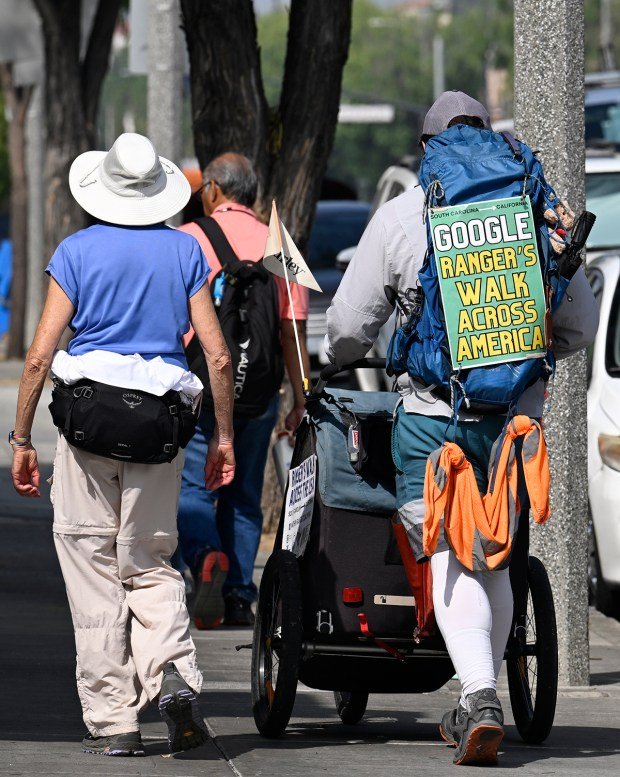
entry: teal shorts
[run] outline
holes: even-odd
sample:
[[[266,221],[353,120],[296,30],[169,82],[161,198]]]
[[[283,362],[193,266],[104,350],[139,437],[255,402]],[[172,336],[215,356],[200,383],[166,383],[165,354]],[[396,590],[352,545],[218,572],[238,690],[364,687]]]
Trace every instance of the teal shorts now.
[[[448,418],[406,412],[402,404],[397,408],[392,433],[392,454],[396,471],[396,496],[399,521],[405,526],[415,558],[420,561],[425,558],[422,546],[425,509],[423,498],[424,483],[428,456],[445,442],[456,442],[463,451],[473,468],[480,492],[485,494],[488,483],[488,468],[493,445],[502,432],[506,420],[505,416],[485,416],[479,421],[458,422],[455,429],[454,423]],[[442,533],[436,551],[449,549]]]

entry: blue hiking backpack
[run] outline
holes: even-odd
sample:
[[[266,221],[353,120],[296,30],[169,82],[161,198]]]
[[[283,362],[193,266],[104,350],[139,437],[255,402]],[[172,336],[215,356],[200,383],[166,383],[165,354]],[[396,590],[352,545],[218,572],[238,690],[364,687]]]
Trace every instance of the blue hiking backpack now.
[[[543,214],[547,208],[553,209],[560,201],[544,177],[542,166],[529,147],[507,134],[458,124],[428,140],[418,179],[425,193],[425,215],[428,237],[428,249],[419,277],[419,288],[414,290],[408,320],[395,330],[388,349],[387,370],[390,375],[407,374],[450,403],[455,415],[460,408],[484,414],[507,412],[528,386],[540,379],[548,380],[556,367],[553,352],[548,349],[546,357],[454,370],[451,361],[436,265],[427,212],[431,208],[515,197],[529,197],[534,218],[541,267],[549,308],[555,311],[563,296],[568,282],[559,276],[558,267]]]

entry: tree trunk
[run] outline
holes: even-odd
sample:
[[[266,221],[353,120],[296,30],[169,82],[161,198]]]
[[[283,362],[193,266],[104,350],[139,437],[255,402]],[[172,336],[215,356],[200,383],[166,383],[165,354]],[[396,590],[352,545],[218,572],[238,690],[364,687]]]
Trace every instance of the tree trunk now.
[[[202,169],[212,159],[222,153],[232,151],[244,154],[254,162],[263,188],[268,174],[266,135],[268,110],[263,88],[255,18],[252,0],[212,0],[208,3],[198,0],[181,0],[184,29],[189,53],[193,128],[196,152]]]
[[[207,5],[199,0],[181,0],[185,31],[190,55],[193,122],[195,147],[202,168],[215,156],[226,151],[245,153],[254,162],[260,183],[257,211],[267,218],[272,198],[276,196],[283,221],[302,250],[309,236],[316,203],[335,135],[343,69],[348,55],[352,0],[292,0],[284,79],[279,108],[271,113],[267,108],[262,81],[254,14],[251,0],[215,0]]]
[[[87,222],[86,213],[77,205],[70,192],[68,182],[69,168],[76,156],[88,149],[83,110],[79,57],[80,46],[81,0],[33,0],[41,16],[45,52],[46,144],[44,175],[46,194],[44,234],[44,262],[49,259],[60,242],[71,233],[85,226]]]
[[[261,203],[263,212],[268,213],[272,196],[277,199],[283,220],[302,251],[310,234],[316,204],[334,140],[340,101],[342,75],[349,49],[352,5],[351,0],[312,0],[293,0],[291,6],[285,70],[279,112],[282,129],[282,146],[273,159],[268,194]]]
[[[10,233],[12,245],[12,277],[10,298],[11,302],[10,323],[7,354],[8,358],[21,358],[24,353],[26,301],[27,297],[28,211],[25,147],[25,129],[26,117],[32,94],[32,86],[14,86],[12,64],[0,64],[0,79],[10,115],[8,145],[11,181],[10,204]]]
[[[80,61],[81,15],[81,0],[33,0],[42,20],[42,28],[45,50],[45,89],[47,128],[44,176],[46,191],[45,220],[45,260],[49,259],[60,242],[70,234],[87,225],[88,217],[71,196],[68,181],[69,168],[76,156],[94,146],[94,125],[101,87],[107,68],[112,36],[121,0],[100,0],[83,64]]]

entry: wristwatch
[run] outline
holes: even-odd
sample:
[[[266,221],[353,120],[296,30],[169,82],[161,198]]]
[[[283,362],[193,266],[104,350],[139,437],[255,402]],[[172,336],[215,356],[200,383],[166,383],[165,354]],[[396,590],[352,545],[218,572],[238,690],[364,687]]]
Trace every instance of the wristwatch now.
[[[23,437],[16,436],[14,430],[9,433],[8,437],[8,441],[10,445],[14,448],[26,447],[31,444],[31,434]]]

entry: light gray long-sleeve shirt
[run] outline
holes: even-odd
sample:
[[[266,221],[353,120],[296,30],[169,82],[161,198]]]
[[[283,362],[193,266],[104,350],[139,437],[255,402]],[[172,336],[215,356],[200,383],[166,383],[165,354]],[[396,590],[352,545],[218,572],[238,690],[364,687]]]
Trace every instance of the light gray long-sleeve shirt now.
[[[386,287],[404,301],[405,290],[417,287],[418,273],[422,266],[427,248],[427,235],[423,217],[424,194],[421,187],[417,186],[383,205],[369,222],[327,313],[326,350],[331,361],[343,365],[364,357],[377,338],[380,329],[394,311],[394,305],[386,293]],[[584,348],[594,340],[598,325],[598,308],[583,269],[579,268],[569,285],[567,295],[553,317],[553,340],[556,359],[566,358]],[[406,411],[436,416],[452,416],[449,404],[434,396],[405,374],[397,381]],[[517,412],[536,417],[542,416],[544,397],[544,382],[540,380],[525,391],[517,403]],[[477,418],[462,412],[462,418]]]

